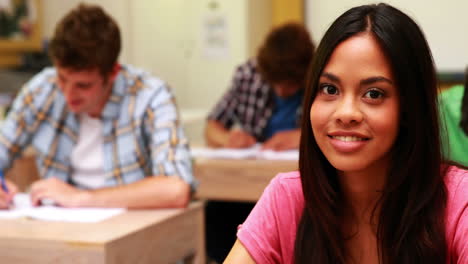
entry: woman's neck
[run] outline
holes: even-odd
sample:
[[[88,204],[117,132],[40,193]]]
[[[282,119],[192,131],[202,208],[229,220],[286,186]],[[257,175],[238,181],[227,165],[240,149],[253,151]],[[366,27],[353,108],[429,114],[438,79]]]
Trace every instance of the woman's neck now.
[[[370,223],[374,208],[381,196],[384,187],[387,174],[385,169],[379,168],[358,172],[338,172],[341,187],[349,210],[348,210],[347,214],[353,215],[356,221],[364,221]]]

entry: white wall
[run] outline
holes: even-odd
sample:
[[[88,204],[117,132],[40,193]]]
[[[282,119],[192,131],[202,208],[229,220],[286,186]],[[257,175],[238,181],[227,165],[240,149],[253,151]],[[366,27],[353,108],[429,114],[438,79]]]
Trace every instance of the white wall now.
[[[209,3],[214,1],[208,0],[189,0],[189,4],[188,21],[190,21],[187,32],[190,44],[186,63],[188,68],[187,83],[185,90],[185,99],[182,103],[186,108],[193,109],[210,109],[213,105],[228,87],[235,67],[238,64],[247,59],[248,55],[247,28],[247,0],[223,1],[218,1],[218,8],[214,10],[209,9]],[[202,31],[203,27],[203,22],[209,15],[215,15],[224,16],[226,21],[227,51],[224,55],[209,57],[205,56]]]
[[[437,68],[441,71],[462,71],[468,63],[468,0],[387,0],[386,2],[402,10],[414,19],[422,28],[430,45]],[[337,17],[350,8],[358,5],[370,3],[375,3],[375,1],[361,0],[306,0],[306,9],[307,25],[311,32],[315,41],[319,42],[326,30]]]
[[[132,1],[131,7],[132,27],[130,38],[132,39],[133,51],[132,50],[133,58],[131,63],[138,67],[144,68],[165,81],[170,85],[175,92],[179,105],[184,101],[184,95],[183,91],[187,84],[187,60],[189,44],[187,36],[187,26],[188,22],[187,15],[188,11],[185,0],[141,0],[137,1]]]
[[[170,84],[175,91],[178,102],[182,109],[193,112],[198,110],[203,117],[228,87],[235,67],[247,59],[256,48],[259,42],[258,38],[263,36],[269,28],[269,17],[261,7],[267,6],[268,0],[256,0],[254,5],[248,0],[215,1],[211,0],[199,0],[143,1],[132,2],[132,19],[133,63],[137,65],[151,70]],[[226,22],[227,50],[226,54],[218,57],[207,57],[204,52],[203,37],[203,25],[206,17],[213,14],[224,17]],[[256,24],[249,23],[251,19],[248,11],[252,8],[258,8]],[[213,3],[217,3],[217,7],[213,9],[209,7]],[[253,30],[257,34],[252,34]]]

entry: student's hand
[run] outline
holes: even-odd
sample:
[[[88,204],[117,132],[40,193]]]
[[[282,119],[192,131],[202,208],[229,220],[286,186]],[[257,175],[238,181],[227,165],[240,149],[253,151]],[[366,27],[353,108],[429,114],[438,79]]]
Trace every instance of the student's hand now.
[[[7,209],[11,203],[15,194],[18,192],[18,189],[16,185],[12,182],[7,179],[6,178],[5,182],[8,189],[8,192],[3,191],[2,187],[1,189],[0,187],[0,209]]]
[[[275,134],[268,140],[262,145],[262,149],[269,149],[277,151],[292,149],[297,149],[299,148],[300,138],[300,129],[294,129],[296,130],[291,130],[278,132]]]
[[[80,207],[82,203],[83,199],[86,195],[87,191],[79,189],[55,177],[51,177],[51,178],[40,180],[32,184],[30,191],[31,201],[34,206],[40,205],[42,199],[49,199],[53,201],[57,205],[65,207]]]
[[[246,148],[250,147],[256,143],[256,141],[254,137],[242,130],[241,130],[236,129],[229,132],[229,136],[227,144],[223,147],[230,148]]]

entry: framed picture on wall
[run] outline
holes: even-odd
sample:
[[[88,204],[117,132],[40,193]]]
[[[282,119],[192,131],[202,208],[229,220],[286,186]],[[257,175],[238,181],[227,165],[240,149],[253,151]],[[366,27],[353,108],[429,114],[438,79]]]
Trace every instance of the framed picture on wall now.
[[[16,64],[13,62],[18,62],[21,53],[31,51],[38,51],[42,48],[41,23],[41,17],[40,0],[0,0],[0,65],[11,64]]]

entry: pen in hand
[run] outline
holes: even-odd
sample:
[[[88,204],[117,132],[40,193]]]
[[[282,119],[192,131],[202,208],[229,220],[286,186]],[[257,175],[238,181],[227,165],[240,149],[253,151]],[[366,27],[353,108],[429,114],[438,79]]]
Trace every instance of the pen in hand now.
[[[3,172],[3,171],[0,170],[0,179],[2,190],[7,193],[9,192],[8,188],[6,184],[5,179]]]

